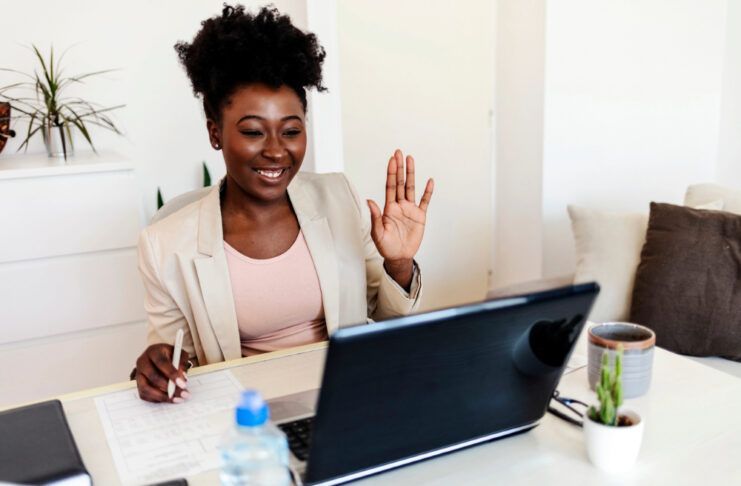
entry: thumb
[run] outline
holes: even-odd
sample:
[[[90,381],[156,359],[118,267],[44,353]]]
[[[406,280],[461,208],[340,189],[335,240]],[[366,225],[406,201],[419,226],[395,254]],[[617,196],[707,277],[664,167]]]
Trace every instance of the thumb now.
[[[380,209],[375,202],[371,200],[366,200],[370,210],[372,228],[371,226],[371,236],[375,243],[381,240],[383,235],[383,229],[382,214]]]

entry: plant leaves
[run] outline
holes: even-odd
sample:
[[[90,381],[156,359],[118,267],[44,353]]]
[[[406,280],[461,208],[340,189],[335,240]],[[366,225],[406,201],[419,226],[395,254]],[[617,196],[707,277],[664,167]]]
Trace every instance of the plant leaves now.
[[[50,88],[53,83],[53,80],[51,79],[44,60],[43,57],[35,45],[32,44],[32,47],[35,53],[41,64],[43,70],[44,76],[47,82],[48,86],[50,86]]]
[[[89,77],[107,73],[112,72],[118,71],[120,69],[107,69],[104,70],[87,73],[81,75],[77,75],[65,78],[65,81],[82,83],[82,80]]]
[[[4,95],[2,95],[3,98],[10,101],[13,110],[30,116],[32,114],[18,107],[18,102],[29,107],[30,108],[25,108],[30,110],[34,113],[40,113],[41,111],[35,106],[25,101],[21,98],[14,98]]]
[[[602,405],[600,410],[602,422],[607,425],[614,425],[615,417],[615,408],[611,397],[608,395],[606,400]]]
[[[65,119],[64,122],[64,126],[66,130],[68,141],[69,139],[70,146],[73,151],[74,149],[74,144],[72,135],[70,127],[70,125],[67,119]]]
[[[210,173],[206,164],[204,160],[202,164],[203,166],[203,187],[207,187],[211,186],[211,178]]]
[[[40,123],[36,129],[33,129],[33,125],[36,120],[36,112],[30,118],[27,132],[26,136],[24,140],[17,150],[18,151],[25,147],[26,151],[27,150],[30,138],[40,129],[44,126]],[[42,134],[43,136],[43,131]]]
[[[64,129],[63,125],[58,126],[52,127],[52,129],[58,129],[60,134],[61,141],[64,158],[65,162],[67,159],[67,142],[66,138],[64,134]],[[65,122],[66,124],[66,119]]]
[[[35,79],[34,76],[31,75],[27,73],[17,70],[6,68],[0,68],[0,71],[12,72],[18,74],[28,77],[31,79]]]
[[[74,124],[83,135],[89,144],[93,151],[97,153],[97,152],[94,146],[87,130],[83,122],[74,118],[69,121]]]
[[[588,412],[591,419],[596,422],[601,422],[600,416],[598,412],[594,406],[590,406]]]
[[[25,85],[30,85],[33,83],[25,82],[18,82],[8,85],[4,86],[0,88],[0,93],[4,92],[5,90],[14,88]]]
[[[50,47],[50,69],[49,67],[51,81],[49,85],[55,84],[54,81],[54,75],[55,77],[54,68],[54,67],[53,44]],[[65,152],[65,159],[66,157],[66,150]],[[63,145],[64,147],[64,143],[63,141]]]
[[[122,133],[110,118],[102,114],[126,106],[124,105],[107,107],[78,98],[61,97],[62,88],[71,83],[82,82],[86,78],[114,71],[118,69],[110,69],[91,72],[69,77],[63,77],[62,60],[70,48],[65,49],[55,60],[53,45],[50,46],[48,59],[45,59],[35,43],[29,47],[41,66],[41,71],[34,70],[33,75],[12,69],[0,68],[0,70],[19,74],[33,81],[18,82],[0,88],[0,99],[9,100],[19,115],[13,118],[28,118],[26,136],[18,150],[28,148],[30,137],[46,126],[56,127],[63,133],[63,147],[66,156],[66,140],[72,147],[72,125],[78,129],[94,151],[96,151],[86,123],[110,130],[118,134]],[[7,96],[6,92],[33,89],[36,98]],[[46,139],[46,130],[42,130],[42,134]],[[84,109],[74,109],[80,105]]]

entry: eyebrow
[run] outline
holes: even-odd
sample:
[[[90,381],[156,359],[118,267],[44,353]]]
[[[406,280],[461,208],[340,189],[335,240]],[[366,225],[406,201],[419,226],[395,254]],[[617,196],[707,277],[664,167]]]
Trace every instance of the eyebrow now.
[[[237,123],[238,124],[244,120],[253,119],[261,120],[265,120],[265,118],[257,115],[246,115],[239,119]],[[294,119],[299,121],[303,121],[302,120],[299,116],[295,115],[291,115],[281,118],[281,121],[286,121]]]

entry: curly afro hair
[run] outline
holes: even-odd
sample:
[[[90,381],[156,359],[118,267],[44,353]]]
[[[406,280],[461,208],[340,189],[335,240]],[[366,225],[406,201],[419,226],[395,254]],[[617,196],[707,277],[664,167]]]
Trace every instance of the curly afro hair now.
[[[202,95],[205,115],[219,123],[224,101],[240,86],[251,83],[261,83],[277,88],[285,85],[293,89],[299,97],[306,111],[306,88],[314,87],[319,91],[327,91],[322,84],[322,64],[326,55],[314,34],[302,32],[292,24],[288,15],[282,15],[275,7],[264,7],[255,15],[246,12],[243,5],[230,6],[225,3],[222,14],[203,21],[201,29],[190,44],[181,41],[174,46],[180,60],[186,70],[196,96]]]

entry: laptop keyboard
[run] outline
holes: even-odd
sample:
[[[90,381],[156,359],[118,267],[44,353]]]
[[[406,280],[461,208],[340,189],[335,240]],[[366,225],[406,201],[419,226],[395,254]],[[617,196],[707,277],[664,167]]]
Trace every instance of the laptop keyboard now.
[[[299,460],[306,461],[308,457],[309,447],[313,425],[314,417],[307,418],[285,423],[278,424],[278,427],[286,434],[289,447],[291,451]]]

